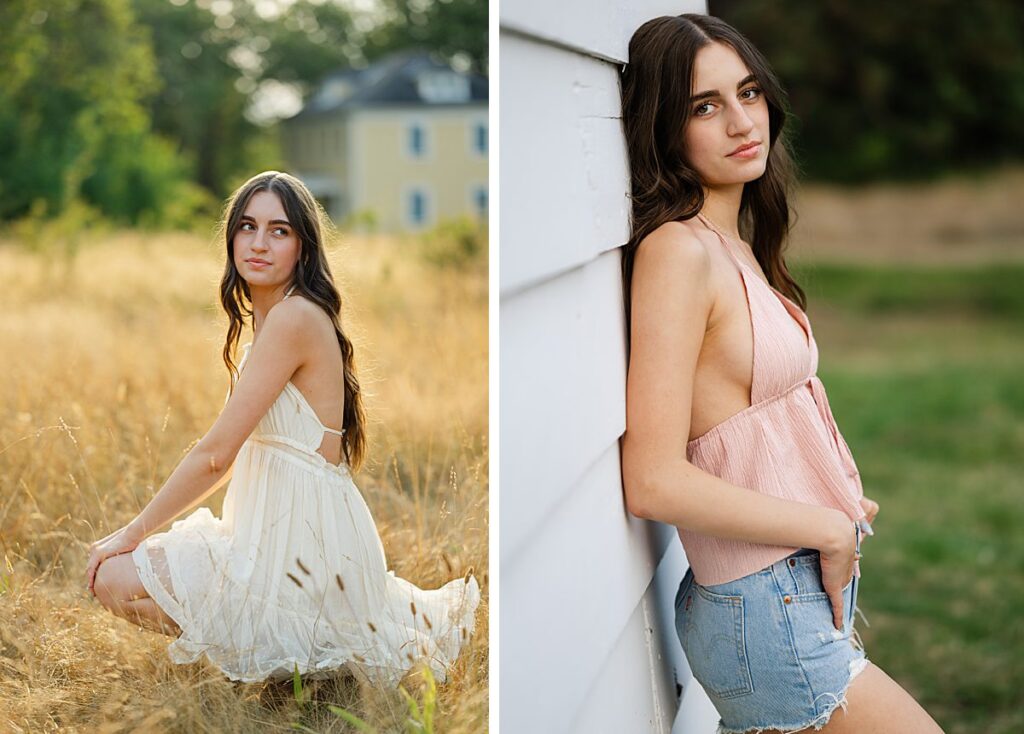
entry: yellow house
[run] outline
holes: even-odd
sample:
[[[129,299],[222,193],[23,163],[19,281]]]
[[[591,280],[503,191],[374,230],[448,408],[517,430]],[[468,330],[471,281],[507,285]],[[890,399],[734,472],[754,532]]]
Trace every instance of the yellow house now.
[[[465,215],[486,219],[488,204],[488,79],[482,75],[458,71],[423,50],[397,52],[361,69],[349,69],[328,75],[300,113],[282,122],[282,144],[289,171],[305,182],[335,222],[387,232],[415,231],[429,228],[444,219]]]

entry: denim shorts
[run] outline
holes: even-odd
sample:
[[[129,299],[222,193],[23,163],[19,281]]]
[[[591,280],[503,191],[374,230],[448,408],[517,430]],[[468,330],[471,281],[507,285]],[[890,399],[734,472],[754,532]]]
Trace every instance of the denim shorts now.
[[[851,680],[867,666],[867,658],[853,625],[859,580],[855,575],[843,590],[843,630],[834,629],[832,608],[822,585],[819,551],[803,548],[764,569],[727,583],[706,586],[696,583],[690,569],[683,578],[675,599],[675,628],[693,674],[721,716],[716,734],[736,734],[768,728],[794,732],[811,726],[820,730],[838,705],[846,709],[846,690]],[[860,551],[861,529],[857,525],[856,544]]]

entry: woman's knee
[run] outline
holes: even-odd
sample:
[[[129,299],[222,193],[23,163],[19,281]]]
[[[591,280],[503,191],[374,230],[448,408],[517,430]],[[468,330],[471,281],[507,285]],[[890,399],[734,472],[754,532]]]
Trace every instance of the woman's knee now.
[[[111,557],[101,562],[97,568],[94,581],[94,592],[98,601],[109,610],[116,613],[120,610],[122,599],[119,586],[119,575]]]
[[[144,595],[130,554],[122,554],[105,559],[97,568],[94,589],[98,600],[108,609],[117,614],[122,613],[125,603]]]

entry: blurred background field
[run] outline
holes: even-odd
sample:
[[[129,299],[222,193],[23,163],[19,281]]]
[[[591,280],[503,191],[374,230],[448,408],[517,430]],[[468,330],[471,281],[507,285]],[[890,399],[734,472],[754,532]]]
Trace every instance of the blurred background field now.
[[[820,352],[819,372],[829,391],[831,407],[861,469],[865,494],[881,504],[874,535],[864,541],[859,605],[871,626],[856,620],[869,657],[914,695],[949,734],[1009,734],[1024,730],[1020,691],[1024,684],[1024,616],[1024,457],[1024,221],[1019,204],[1024,190],[1022,170],[1010,168],[981,177],[952,177],[929,184],[879,184],[854,191],[807,183],[794,205],[799,215],[790,250],[795,277],[808,294],[808,311]]]
[[[8,287],[1,293],[0,351],[5,375],[0,433],[0,728],[6,731],[274,731],[279,730],[350,731],[326,706],[341,705],[383,731],[405,731],[407,707],[399,693],[361,688],[342,679],[307,683],[310,702],[300,706],[290,684],[232,684],[210,665],[172,666],[164,649],[169,640],[109,615],[84,589],[85,545],[131,519],[214,421],[226,397],[228,377],[219,356],[227,323],[215,301],[224,245],[191,235],[120,230],[84,242],[77,257],[25,248],[18,241],[0,241]],[[389,565],[397,574],[430,589],[473,568],[486,597],[477,612],[476,631],[447,684],[438,687],[437,731],[480,732],[487,722],[488,601],[487,285],[486,242],[436,231],[420,237],[345,237],[330,252],[330,264],[343,293],[343,322],[353,339],[370,422],[369,462],[356,478],[381,532]],[[204,502],[219,515],[224,489]],[[426,694],[412,678],[406,687],[421,701]]]
[[[797,0],[708,0],[708,11],[734,25],[766,56],[787,92],[792,113],[787,125],[801,181],[791,205],[796,218],[786,258],[808,298],[808,312],[820,350],[819,367],[836,419],[859,464],[866,495],[881,503],[874,536],[865,540],[859,603],[871,626],[857,621],[868,655],[922,703],[948,734],[1010,734],[1024,730],[1024,614],[1024,386],[1024,125],[1024,5],[1006,0],[971,3],[869,0],[804,3]]]

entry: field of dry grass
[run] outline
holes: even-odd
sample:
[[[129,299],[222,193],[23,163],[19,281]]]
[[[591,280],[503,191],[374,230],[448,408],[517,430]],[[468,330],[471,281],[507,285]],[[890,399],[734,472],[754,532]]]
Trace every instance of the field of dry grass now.
[[[219,356],[226,324],[215,298],[223,260],[218,244],[191,235],[121,232],[82,244],[73,260],[0,242],[6,286],[1,292],[0,350],[3,373],[0,431],[0,730],[22,732],[71,731],[354,731],[326,707],[336,703],[368,721],[379,731],[403,731],[408,707],[399,692],[375,690],[345,678],[309,682],[301,704],[289,684],[235,684],[206,663],[175,667],[164,652],[169,640],[110,615],[86,592],[84,574],[88,543],[130,520],[162,484],[190,446],[209,428],[223,404],[229,379]],[[330,252],[331,267],[343,293],[343,323],[353,338],[371,427],[369,462],[355,478],[377,521],[391,569],[420,586],[434,588],[472,568],[484,591],[474,634],[447,683],[438,687],[438,732],[485,731],[488,712],[488,613],[487,274],[484,260],[459,269],[432,266],[421,257],[418,242],[351,236]],[[219,516],[224,489],[204,502]],[[429,695],[413,678],[405,687],[415,696]]]
[[[877,183],[858,188],[809,185],[798,191],[791,204],[797,213],[789,251],[797,261],[886,264],[919,264],[929,266],[970,265],[987,262],[1024,262],[1024,219],[1021,215],[1020,199],[1024,186],[1024,167],[1008,166],[973,178],[957,175],[930,183]]]

